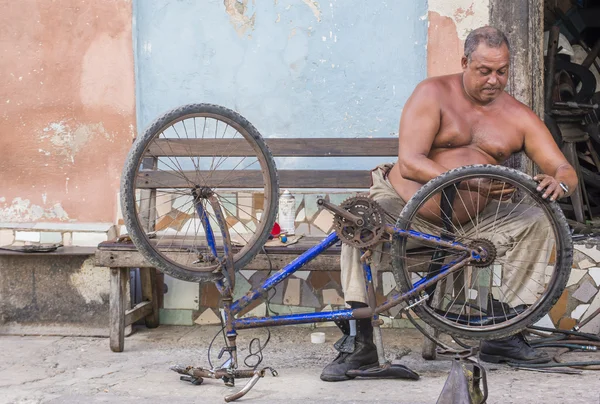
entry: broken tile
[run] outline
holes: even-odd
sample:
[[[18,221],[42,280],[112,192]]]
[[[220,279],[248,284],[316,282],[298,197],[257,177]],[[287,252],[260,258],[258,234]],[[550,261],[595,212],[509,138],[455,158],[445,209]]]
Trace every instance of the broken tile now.
[[[598,315],[589,322],[582,327],[581,326],[580,332],[589,333],[595,335],[596,335],[600,334],[600,315]]]
[[[391,307],[388,311],[390,316],[393,318],[396,318],[400,312],[401,310],[401,309],[400,305],[398,305]]]
[[[569,299],[569,294],[568,290],[564,290],[561,296],[556,303],[552,308],[549,313],[551,319],[554,324],[558,324],[559,320],[562,318],[566,311],[566,307]]]
[[[300,293],[301,279],[288,279],[288,284],[284,296],[283,300],[284,304],[293,305],[300,305]]]
[[[592,283],[586,280],[573,294],[573,297],[582,302],[587,303],[597,292],[597,290]]]
[[[160,218],[165,215],[172,211],[172,199],[173,197],[171,193],[158,192],[156,198],[156,210],[157,218]]]
[[[296,271],[295,273],[294,271],[294,276],[298,278],[302,279],[306,281],[308,278],[311,272],[309,271]]]
[[[202,325],[217,324],[221,324],[220,318],[218,317],[212,309],[208,308],[197,318],[193,321],[197,324]]]
[[[298,213],[295,218],[296,226],[300,223],[305,221],[306,219],[305,209],[303,207]]]
[[[550,314],[547,314],[543,317],[537,322],[533,325],[540,327],[555,329],[554,323],[553,322],[549,315]]]
[[[254,215],[253,214],[253,198],[252,193],[246,192],[239,192],[237,198],[238,218],[243,221],[251,219]]]
[[[18,241],[26,241],[39,243],[40,241],[40,232],[19,231],[15,231],[15,240]],[[96,245],[98,244],[97,242]]]
[[[590,305],[590,306],[586,311],[586,312],[582,318],[582,320],[584,320],[595,313],[599,308],[600,310],[600,293],[598,293]]]
[[[591,276],[595,283],[597,287],[600,287],[600,268],[598,267],[593,267],[588,270],[589,275]]]
[[[587,271],[579,269],[571,269],[571,272],[567,283],[567,287],[578,283],[584,275],[585,275]]]
[[[318,237],[323,237],[327,236],[327,233],[326,233],[317,227],[317,226],[310,224],[309,227],[309,232],[311,236]]]
[[[586,255],[587,256],[592,260],[596,262],[600,262],[600,251],[595,247],[593,247],[589,248],[584,245],[580,244],[576,244],[575,246],[574,244],[574,249],[579,251]]]
[[[207,282],[202,284],[201,283],[200,298],[200,303],[201,307],[219,308],[220,298],[220,294],[213,282]]]
[[[72,234],[68,232],[64,233],[63,234],[63,240],[62,242],[64,246],[71,246],[72,244]]]
[[[258,271],[254,270],[240,270],[239,272],[243,275],[245,279],[250,280],[250,278]]]
[[[306,282],[302,282],[301,291],[301,305],[307,307],[321,308],[321,304],[319,300],[310,286]]]
[[[333,224],[333,219],[334,215],[330,211],[326,210],[322,210],[318,215],[313,221],[313,225],[314,225],[323,232],[327,234],[329,233],[331,228]]]
[[[256,271],[251,277],[249,280],[251,284],[252,289],[257,289],[263,284],[264,280],[268,277],[269,273],[266,271]]]
[[[337,290],[333,289],[326,289],[322,291],[323,299],[323,304],[340,305],[344,305],[345,303],[344,299],[338,294]]]
[[[389,272],[383,272],[382,275],[382,288],[383,294],[387,296],[396,286],[396,284],[393,273]]]
[[[4,246],[12,244],[14,240],[14,234],[13,230],[8,229],[3,229],[1,230],[0,231],[0,246]]]
[[[258,305],[243,315],[237,317],[262,317],[266,316],[266,304],[263,302]]]
[[[190,232],[188,221],[192,218],[192,215],[187,214],[187,213],[175,210],[172,211],[163,216],[159,218],[155,225],[155,229],[158,231],[163,230],[169,228],[179,231],[183,229],[184,225],[188,224],[188,227],[186,227],[186,232]]]
[[[297,235],[309,235],[310,233],[310,229],[309,224],[305,223],[300,223],[300,224],[296,226],[295,233]]]
[[[565,330],[570,330],[577,324],[577,320],[567,317],[561,319],[558,325],[558,329]]]
[[[312,220],[314,216],[318,213],[319,209],[318,205],[317,204],[317,199],[323,195],[311,194],[305,194],[304,197],[304,206],[306,218],[310,221]]]
[[[198,310],[200,305],[200,285],[195,282],[189,282],[180,280],[167,275],[165,275],[164,282],[167,286],[168,292],[164,294],[163,304],[165,309],[187,309]]]
[[[272,289],[269,290],[268,293],[270,303],[277,304],[283,304],[283,297],[287,281],[283,281],[278,284]]]
[[[580,304],[582,305],[578,305],[571,313],[570,317],[576,320],[579,320],[581,317],[586,311],[590,306],[590,304]]]
[[[246,315],[257,307],[262,303],[264,303],[259,299],[257,299],[252,301],[248,304],[249,305],[243,308],[237,315],[238,318],[242,317],[246,317]]]
[[[584,269],[586,269],[594,266],[596,264],[592,262],[588,259],[586,259],[584,260],[579,262],[578,264],[579,268]]]
[[[41,232],[40,235],[40,242],[42,243],[55,244],[62,243],[62,238],[63,240],[62,234],[59,232]]]
[[[313,289],[317,290],[321,290],[326,284],[332,280],[331,276],[329,271],[311,271],[307,282],[311,285]]]
[[[235,276],[235,285],[233,295],[233,299],[234,301],[247,294],[248,292],[251,288],[251,284],[238,272]]]

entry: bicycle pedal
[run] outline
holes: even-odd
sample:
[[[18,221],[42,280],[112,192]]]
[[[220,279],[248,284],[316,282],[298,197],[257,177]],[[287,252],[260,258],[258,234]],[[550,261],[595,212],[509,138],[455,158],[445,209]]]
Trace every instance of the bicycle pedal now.
[[[201,378],[197,378],[190,376],[180,376],[180,380],[183,381],[187,381],[194,385],[200,385],[203,383],[203,379]]]

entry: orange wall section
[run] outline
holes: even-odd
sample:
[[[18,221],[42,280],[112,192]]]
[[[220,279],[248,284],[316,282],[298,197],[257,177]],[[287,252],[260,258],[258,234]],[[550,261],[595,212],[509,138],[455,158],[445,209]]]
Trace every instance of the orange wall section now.
[[[130,1],[120,0],[87,1],[81,0],[62,0],[58,2],[47,0],[0,0],[0,51],[3,55],[0,59],[0,156],[0,222],[42,222],[49,221],[114,222],[116,215],[116,198],[122,166],[135,132],[134,74],[131,25],[132,9]]]

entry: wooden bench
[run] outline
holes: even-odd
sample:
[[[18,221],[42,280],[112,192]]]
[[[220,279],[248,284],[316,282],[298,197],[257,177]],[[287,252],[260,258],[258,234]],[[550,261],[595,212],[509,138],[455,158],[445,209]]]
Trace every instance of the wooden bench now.
[[[156,283],[152,281],[154,272],[131,243],[118,243],[110,241],[99,244],[96,254],[96,265],[111,268],[111,327],[111,349],[116,352],[123,351],[125,327],[142,317],[146,318],[146,324],[153,327],[158,325]],[[396,161],[398,153],[398,138],[391,136],[384,138],[269,138],[265,140],[274,157],[309,157],[313,158],[330,157],[358,158],[373,157],[389,157],[388,162]],[[341,169],[289,170],[278,168],[280,190],[287,189],[315,189],[314,193],[323,193],[317,190],[340,190],[367,191],[371,183],[371,170],[377,163],[373,162],[372,167],[364,170]],[[266,251],[275,269],[279,269],[320,240],[308,237],[303,239],[297,244],[286,247],[267,247]],[[125,285],[131,267],[140,268],[144,274],[142,281],[142,293],[145,301],[131,310],[126,307]],[[339,271],[339,247],[333,247],[308,264],[303,270]],[[268,270],[270,266],[265,256],[260,254],[243,269]],[[148,321],[150,314],[153,318]]]

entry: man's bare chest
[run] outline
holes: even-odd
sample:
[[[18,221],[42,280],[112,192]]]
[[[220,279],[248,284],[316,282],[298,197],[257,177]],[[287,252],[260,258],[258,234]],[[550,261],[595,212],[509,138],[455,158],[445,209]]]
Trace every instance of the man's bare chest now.
[[[480,150],[499,162],[503,161],[512,154],[522,149],[523,138],[516,124],[503,114],[472,115],[452,111],[442,114],[441,125],[433,144],[433,148],[449,148],[472,147]]]

